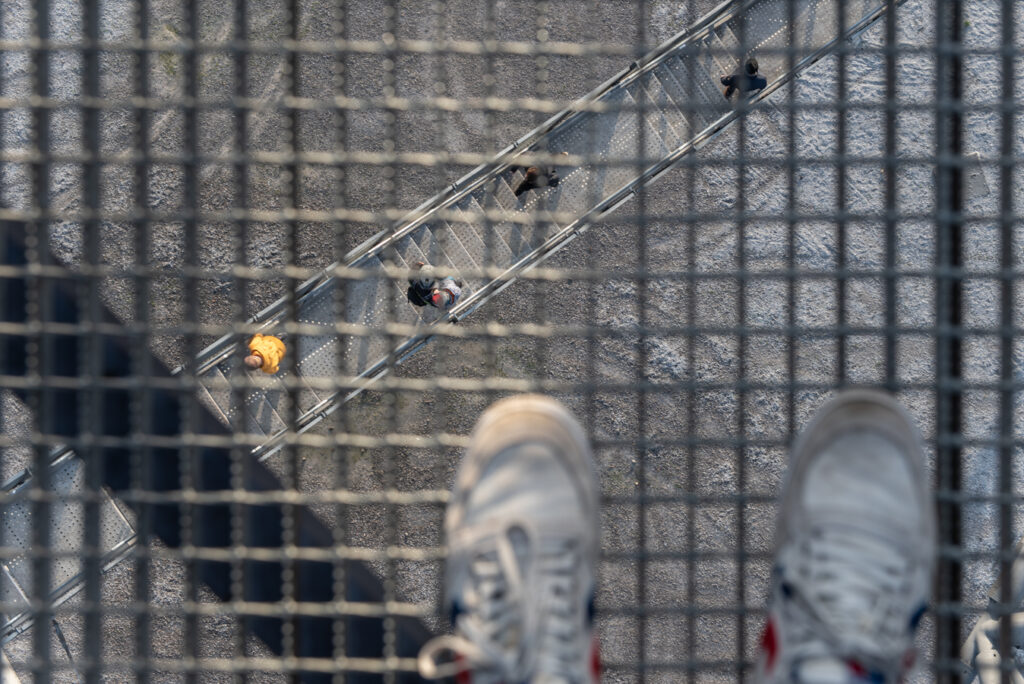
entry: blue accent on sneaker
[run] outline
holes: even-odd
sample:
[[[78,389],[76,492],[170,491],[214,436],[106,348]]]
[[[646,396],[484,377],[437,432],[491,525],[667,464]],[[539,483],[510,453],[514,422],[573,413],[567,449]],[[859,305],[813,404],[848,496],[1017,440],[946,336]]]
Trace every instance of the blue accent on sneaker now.
[[[915,631],[927,609],[927,607],[925,604],[921,604],[911,617],[910,623],[910,627],[911,631]]]
[[[453,601],[450,607],[449,616],[450,625],[455,626],[456,622],[458,616],[464,612],[463,608],[458,601]]]

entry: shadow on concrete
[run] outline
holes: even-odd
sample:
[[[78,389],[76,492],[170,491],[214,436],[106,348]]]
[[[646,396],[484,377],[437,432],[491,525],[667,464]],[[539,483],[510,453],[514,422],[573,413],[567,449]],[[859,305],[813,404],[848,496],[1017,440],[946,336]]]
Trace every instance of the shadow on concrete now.
[[[143,427],[143,437],[176,437],[187,418],[196,435],[230,436],[230,431],[201,405],[183,382],[179,391],[150,387],[140,392],[146,401],[139,403],[140,390],[110,387],[102,378],[171,379],[171,371],[147,350],[138,350],[138,339],[103,307],[94,316],[121,329],[114,334],[96,334],[100,382],[71,389],[46,385],[47,378],[73,378],[87,375],[79,369],[84,332],[39,335],[38,358],[41,386],[18,391],[21,397],[41,408],[37,416],[39,433],[73,441],[85,431],[80,423],[87,402],[97,402],[99,425],[91,426],[90,434],[119,438],[134,438],[133,414]],[[132,483],[142,483],[143,492],[169,493],[183,490],[183,472],[190,472],[191,488],[207,493],[232,491],[230,449],[198,446],[182,446],[147,448],[140,472],[133,471],[132,449],[127,446],[92,446],[85,457],[101,459],[102,482],[116,494],[140,494]],[[286,623],[294,637],[294,655],[307,658],[333,658],[335,625],[344,629],[344,656],[377,659],[383,657],[383,618],[340,615],[327,617],[298,615],[288,618],[249,616],[243,619],[245,628],[262,639],[275,654],[284,655]],[[138,495],[124,497],[139,517],[139,544],[147,544],[156,536],[171,548],[181,548],[184,541],[199,548],[229,548],[233,523],[228,504],[190,504],[190,539],[183,534],[181,503],[140,503]],[[26,294],[37,297],[41,323],[82,323],[77,304],[82,279],[59,266],[42,276],[29,278],[25,272],[0,274],[0,323],[27,323]],[[294,575],[294,601],[326,604],[335,600],[335,567],[344,573],[345,600],[380,604],[383,600],[382,582],[365,564],[350,560],[335,563],[295,560],[288,564]],[[304,506],[239,505],[244,522],[244,542],[248,547],[281,548],[285,524],[293,525],[295,542],[299,547],[332,548],[332,532]],[[240,600],[271,604],[283,600],[282,574],[287,568],[284,562],[243,561],[243,596],[233,595],[230,563],[193,559],[185,561],[221,600]],[[0,331],[0,373],[6,376],[26,376],[30,335],[28,328],[23,334]],[[414,658],[431,633],[419,620],[395,616],[397,656]],[[26,266],[26,225],[14,222],[0,222],[4,266]],[[274,475],[254,459],[247,459],[242,469],[245,491],[265,492],[283,489]],[[383,681],[380,674],[346,671],[344,680],[351,683]],[[330,682],[332,674],[300,671],[300,681]],[[397,682],[422,682],[416,674],[400,673]],[[47,254],[50,264],[60,263]]]

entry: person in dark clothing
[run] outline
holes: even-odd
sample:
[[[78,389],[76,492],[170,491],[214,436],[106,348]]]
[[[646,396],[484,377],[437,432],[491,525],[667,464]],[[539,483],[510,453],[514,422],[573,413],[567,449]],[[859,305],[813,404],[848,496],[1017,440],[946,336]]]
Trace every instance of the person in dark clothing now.
[[[418,272],[415,277],[409,279],[409,287],[407,291],[407,298],[409,302],[418,307],[423,307],[430,303],[434,283],[435,279],[432,267],[422,262],[417,262],[413,268]]]
[[[557,171],[554,167],[546,168],[532,166],[525,169],[525,176],[517,186],[514,191],[515,196],[518,197],[530,190],[538,188],[549,187],[556,187],[560,181]]]
[[[407,291],[407,298],[409,302],[418,307],[423,307],[429,305],[444,310],[448,310],[455,306],[462,294],[462,282],[455,279],[451,276],[439,277],[435,275],[433,266],[422,262],[418,262],[412,267],[416,272],[413,277],[409,278],[409,287]]]
[[[745,65],[730,75],[723,75],[720,80],[726,87],[724,94],[727,99],[731,99],[732,95],[738,91],[743,94],[764,89],[767,85],[767,79],[758,73],[759,67],[757,60],[751,57],[747,59]]]

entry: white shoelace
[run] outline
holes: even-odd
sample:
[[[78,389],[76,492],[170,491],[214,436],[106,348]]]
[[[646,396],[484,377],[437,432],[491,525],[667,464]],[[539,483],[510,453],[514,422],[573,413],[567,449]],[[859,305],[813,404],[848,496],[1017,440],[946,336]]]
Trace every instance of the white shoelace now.
[[[796,644],[822,640],[819,626],[824,626],[837,646],[870,659],[891,657],[895,645],[903,644],[910,632],[909,619],[914,597],[910,596],[912,563],[883,539],[876,538],[855,527],[832,524],[814,529],[799,542],[802,548],[790,558],[798,562],[786,571],[785,579],[794,589],[798,598],[792,608],[810,613],[811,620],[786,620],[792,626],[809,632],[795,636]]]
[[[576,575],[580,560],[575,541],[561,541],[551,548],[538,549],[537,540],[520,525],[510,525],[504,531],[481,542],[470,564],[468,585],[458,598],[462,611],[456,619],[456,634],[434,638],[425,645],[419,655],[420,674],[428,679],[450,677],[463,670],[493,673],[507,681],[522,681],[538,673],[546,674],[545,681],[577,681],[574,671],[580,661],[580,620],[576,605]],[[440,663],[439,659],[446,650],[462,656],[456,663]],[[522,541],[517,545],[512,542],[513,529]]]

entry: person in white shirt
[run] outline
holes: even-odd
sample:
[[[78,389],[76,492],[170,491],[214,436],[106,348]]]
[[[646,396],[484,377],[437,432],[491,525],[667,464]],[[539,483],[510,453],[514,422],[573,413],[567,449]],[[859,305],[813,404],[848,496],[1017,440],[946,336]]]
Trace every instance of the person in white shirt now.
[[[459,284],[452,276],[448,276],[435,282],[431,291],[430,302],[432,306],[443,310],[447,310],[453,308],[457,304],[462,292]]]

